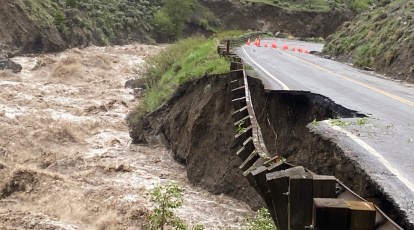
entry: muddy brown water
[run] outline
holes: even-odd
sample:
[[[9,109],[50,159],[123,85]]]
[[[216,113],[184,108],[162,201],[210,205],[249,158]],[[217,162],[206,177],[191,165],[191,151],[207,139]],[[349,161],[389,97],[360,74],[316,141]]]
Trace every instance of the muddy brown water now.
[[[130,139],[125,121],[125,115],[139,103],[132,95],[132,91],[124,88],[125,81],[141,74],[141,66],[144,57],[154,54],[163,47],[136,44],[127,46],[101,47],[91,47],[83,49],[73,49],[57,54],[48,54],[32,57],[17,57],[12,59],[23,66],[23,71],[17,75],[7,71],[0,71],[0,229],[143,229],[148,213],[153,207],[147,194],[149,190],[159,183],[175,180],[184,188],[184,206],[175,212],[190,225],[203,224],[207,229],[240,228],[245,217],[252,212],[247,204],[224,195],[212,195],[201,188],[192,186],[189,182],[184,167],[174,161],[169,151],[163,148],[129,145]]]

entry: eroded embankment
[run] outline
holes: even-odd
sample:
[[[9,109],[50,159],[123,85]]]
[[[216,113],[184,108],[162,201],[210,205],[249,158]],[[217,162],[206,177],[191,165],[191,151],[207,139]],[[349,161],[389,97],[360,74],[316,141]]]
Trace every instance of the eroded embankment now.
[[[139,122],[133,126],[130,133],[135,142],[148,142],[152,144],[162,143],[172,149],[176,159],[186,165],[188,176],[191,182],[205,187],[215,193],[225,193],[245,201],[254,208],[261,206],[263,202],[260,197],[247,182],[238,167],[242,163],[235,154],[239,146],[233,141],[235,132],[231,115],[233,111],[229,89],[229,80],[226,75],[207,76],[198,80],[189,82],[179,88],[170,100],[156,111],[146,116]],[[272,155],[282,155],[291,163],[303,166],[319,174],[333,175],[358,194],[370,201],[374,202],[394,220],[402,226],[407,226],[404,215],[390,197],[379,189],[378,185],[371,179],[355,160],[347,157],[345,150],[340,148],[333,140],[311,131],[311,126],[317,125],[317,121],[326,120],[332,118],[343,118],[362,117],[363,115],[336,104],[331,100],[323,96],[302,91],[265,91],[260,80],[249,78],[249,86],[257,119],[267,148]]]
[[[355,159],[350,158],[347,154],[348,150],[340,148],[334,141],[329,138],[330,134],[325,135],[310,131],[318,125],[317,121],[338,118],[344,118],[361,117],[363,115],[334,103],[332,100],[321,95],[303,91],[265,91],[261,81],[250,77],[249,82],[249,86],[257,119],[262,132],[265,144],[271,155],[280,155],[286,158],[288,162],[296,165],[300,165],[313,171],[318,174],[327,175],[333,175],[362,197],[373,202],[398,224],[406,229],[412,229],[412,227],[406,219],[405,215],[389,195],[382,191],[376,182],[369,176]]]
[[[242,162],[235,154],[239,146],[235,144],[234,139],[235,130],[233,125],[231,97],[228,76],[222,75],[215,76],[207,76],[198,80],[189,82],[180,87],[168,102],[158,110],[146,116],[139,122],[133,126],[130,133],[135,142],[161,142],[171,148],[176,159],[186,165],[189,180],[196,185],[200,185],[212,192],[218,194],[222,193],[230,195],[246,202],[253,208],[260,208],[264,203],[238,169]]]

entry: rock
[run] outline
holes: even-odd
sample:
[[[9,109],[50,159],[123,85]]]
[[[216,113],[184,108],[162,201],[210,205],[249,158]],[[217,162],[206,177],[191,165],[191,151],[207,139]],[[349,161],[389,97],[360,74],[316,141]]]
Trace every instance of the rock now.
[[[148,142],[145,136],[144,128],[144,124],[147,122],[146,119],[142,119],[134,125],[134,127],[130,129],[130,135],[133,140],[133,144],[148,144]]]
[[[361,69],[368,71],[374,71],[376,70],[370,67],[365,66]]]
[[[13,73],[17,73],[21,71],[22,70],[22,66],[19,64],[9,59],[0,59],[0,70],[8,69],[12,70]]]
[[[136,83],[136,79],[131,79],[127,80],[125,84],[125,88],[134,89],[138,86],[135,85],[137,85]]]
[[[137,98],[142,98],[145,94],[146,90],[142,88],[134,88],[134,97]]]

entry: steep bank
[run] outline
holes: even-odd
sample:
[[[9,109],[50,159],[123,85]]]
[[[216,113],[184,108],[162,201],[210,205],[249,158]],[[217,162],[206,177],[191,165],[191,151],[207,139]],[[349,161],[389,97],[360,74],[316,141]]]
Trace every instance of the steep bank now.
[[[224,193],[237,198],[246,202],[254,209],[263,206],[263,202],[237,168],[243,162],[234,154],[240,146],[235,145],[233,141],[235,132],[231,115],[233,110],[229,88],[228,75],[214,75],[191,81],[182,85],[168,101],[160,108],[147,116],[130,128],[130,134],[134,142],[156,144],[160,143],[170,148],[173,152],[175,158],[186,166],[188,178],[194,184],[199,185],[216,194]]]
[[[2,22],[0,25],[0,52],[9,56],[25,53],[48,52],[54,52],[61,51],[67,48],[77,46],[117,44],[123,44],[135,41],[148,41],[152,23],[152,18],[157,6],[159,5],[159,1],[95,1],[91,0],[81,1],[53,1],[49,0],[45,1],[35,0],[26,1],[20,0],[15,1],[9,0],[0,0],[0,18]]]
[[[396,1],[385,1],[372,10],[363,13],[359,15],[350,23],[345,23],[341,29],[327,39],[327,43],[323,51],[325,53],[333,56],[343,61],[352,63],[358,67],[367,67],[378,71],[385,74],[391,78],[414,83],[414,63],[413,59],[414,49],[414,1],[410,0],[406,1],[400,0]]]
[[[50,52],[62,50],[65,46],[65,43],[59,34],[56,27],[43,27],[37,24],[15,1],[5,0],[0,0],[0,21],[3,23],[0,23],[0,55],[10,55],[18,53],[21,51],[33,52],[42,50]]]
[[[331,34],[344,22],[352,19],[353,13],[348,9],[337,9],[325,11],[314,11],[292,10],[287,9],[262,3],[244,3],[234,0],[226,0],[222,1],[214,0],[200,0],[201,3],[215,13],[221,21],[223,28],[227,29],[258,30],[269,31],[275,33],[279,31],[290,34],[297,37],[326,37]]]

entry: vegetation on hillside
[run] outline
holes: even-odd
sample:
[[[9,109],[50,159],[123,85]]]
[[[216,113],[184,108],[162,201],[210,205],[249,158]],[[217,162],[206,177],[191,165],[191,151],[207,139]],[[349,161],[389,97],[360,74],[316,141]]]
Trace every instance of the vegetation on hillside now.
[[[242,2],[247,2],[262,3],[289,9],[305,10],[310,11],[326,11],[340,9],[350,9],[357,12],[367,9],[373,0],[308,0],[304,1],[292,0],[239,0]]]
[[[204,29],[213,30],[217,28],[220,23],[215,18],[213,13],[199,4],[197,0],[83,0],[17,0],[13,3],[20,8],[41,28],[47,29],[52,27],[57,28],[61,36],[67,41],[83,39],[95,43],[102,45],[106,45],[110,43],[126,43],[130,41],[150,41],[154,38],[159,38],[164,40],[173,41],[181,37],[183,32],[185,23],[190,23]]]
[[[194,0],[185,0],[173,1],[169,0],[167,1],[163,1],[162,7],[155,13],[154,18],[155,31],[155,35],[158,40],[165,41],[174,41],[181,37],[183,33],[186,23],[192,24],[206,30],[215,31],[217,30],[220,24],[219,20],[217,20],[213,12],[207,8],[201,5],[198,1]]]
[[[339,31],[327,39],[327,43],[323,51],[325,53],[340,57],[345,60],[351,60],[355,66],[373,68],[392,75],[394,77],[414,83],[414,64],[413,60],[414,46],[414,0],[382,0],[373,10],[360,14],[351,23],[345,23]]]
[[[178,86],[189,80],[201,77],[207,74],[216,74],[228,72],[229,68],[229,62],[224,58],[220,58],[216,52],[219,41],[226,37],[239,36],[242,32],[236,31],[229,31],[231,32],[221,33],[216,35],[211,38],[197,37],[193,37],[181,40],[174,44],[166,48],[157,55],[148,58],[145,67],[145,79],[147,87],[147,93],[145,98],[140,107],[140,111],[144,113],[150,112],[156,109],[163,102],[170,97],[173,92],[178,88]]]
[[[75,32],[83,34],[89,40],[95,40],[102,44],[107,44],[110,42],[118,42],[121,40],[135,39],[132,36],[138,35],[140,39],[146,39],[152,28],[152,17],[160,3],[160,0],[151,1],[141,0],[110,0],[106,1],[100,0],[16,0],[15,3],[20,7],[42,28],[57,27],[62,37],[69,37]]]

